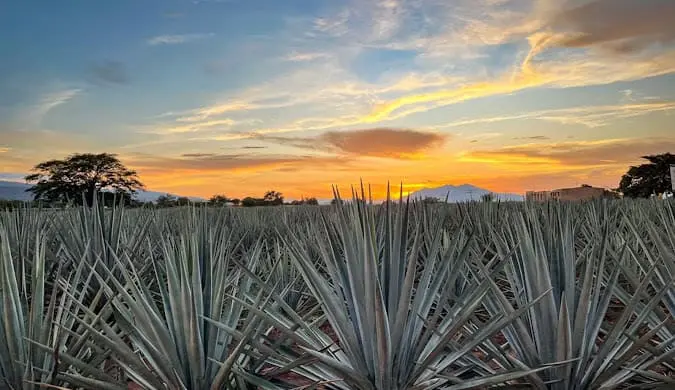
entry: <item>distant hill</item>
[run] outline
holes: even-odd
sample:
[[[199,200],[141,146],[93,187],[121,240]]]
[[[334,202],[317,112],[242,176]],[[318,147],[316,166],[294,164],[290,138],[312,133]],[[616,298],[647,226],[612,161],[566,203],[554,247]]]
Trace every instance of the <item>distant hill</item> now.
[[[17,182],[5,181],[0,181],[0,200],[14,200],[27,201],[32,200],[32,194],[26,191],[30,186],[29,184]],[[168,194],[164,192],[148,191],[140,191],[135,194],[135,199],[144,202],[155,202],[160,196]],[[204,198],[194,197],[188,197],[194,201],[204,201]],[[181,195],[169,194],[178,197]]]
[[[29,184],[7,181],[0,181],[0,200],[10,200],[27,201],[32,200],[32,194],[25,191],[31,186]]]
[[[435,188],[428,188],[417,191],[410,194],[410,198],[420,200],[427,198],[435,198],[442,201],[446,199],[451,203],[457,203],[468,202],[473,200],[477,201],[481,200],[481,196],[489,193],[493,193],[497,200],[506,201],[522,201],[525,199],[522,195],[507,193],[499,193],[490,191],[486,189],[480,188],[470,184],[464,184],[459,186],[447,185]]]

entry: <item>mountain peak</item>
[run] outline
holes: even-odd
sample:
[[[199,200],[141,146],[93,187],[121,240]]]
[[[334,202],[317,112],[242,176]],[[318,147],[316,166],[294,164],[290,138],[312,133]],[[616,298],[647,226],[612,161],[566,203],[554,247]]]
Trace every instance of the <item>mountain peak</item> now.
[[[425,188],[410,194],[410,198],[419,200],[427,198],[434,198],[439,200],[443,200],[447,199],[449,203],[457,203],[466,202],[474,200],[480,200],[482,195],[493,193],[497,200],[508,201],[523,201],[523,195],[507,193],[499,193],[487,190],[468,183],[465,183],[458,186],[451,185],[449,184],[434,188]]]

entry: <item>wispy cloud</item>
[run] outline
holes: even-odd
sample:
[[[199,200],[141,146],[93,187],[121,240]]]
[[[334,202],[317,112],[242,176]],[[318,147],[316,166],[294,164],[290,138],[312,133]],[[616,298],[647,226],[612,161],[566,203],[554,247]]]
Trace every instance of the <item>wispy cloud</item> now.
[[[333,165],[348,164],[347,160],[335,157],[304,156],[288,155],[268,155],[254,156],[243,154],[193,153],[187,153],[177,157],[160,156],[145,154],[133,154],[125,157],[125,162],[142,173],[155,176],[160,174],[177,176],[188,173],[211,172],[233,172],[238,171],[253,172],[298,169],[307,164],[318,165],[329,164]]]
[[[39,102],[28,109],[26,118],[30,124],[38,126],[46,115],[57,107],[65,104],[70,101],[83,92],[83,90],[78,88],[72,88],[70,89],[62,89],[57,91],[44,94],[41,96]]]
[[[610,61],[597,55],[586,54],[535,63],[534,59],[541,47],[535,42],[530,53],[520,67],[514,72],[502,75],[496,79],[466,84],[453,89],[443,89],[426,93],[406,95],[374,106],[371,112],[360,120],[364,123],[369,123],[400,118],[440,107],[490,96],[507,94],[536,87],[563,88],[607,84],[619,81],[631,81],[675,72],[675,50],[646,58],[627,58],[620,62]]]
[[[181,44],[195,41],[202,40],[215,36],[215,33],[194,33],[192,34],[161,35],[150,38],[146,41],[147,44],[152,46],[159,45],[164,45]]]
[[[345,35],[349,30],[348,25],[351,14],[350,8],[344,8],[339,14],[332,18],[318,18],[314,20],[313,31],[329,35],[335,37],[339,37]]]
[[[458,120],[438,127],[444,129],[479,124],[486,124],[518,120],[538,120],[554,122],[573,125],[580,125],[591,128],[606,126],[614,121],[629,118],[650,114],[650,113],[671,111],[675,110],[675,101],[651,101],[647,102],[637,102],[619,105],[588,106],[535,111],[511,115],[478,118]]]
[[[330,58],[330,54],[326,53],[318,52],[295,52],[295,51],[283,58],[287,61],[296,62],[304,62],[317,61],[315,60]]]
[[[548,144],[536,143],[504,147],[496,149],[471,151],[464,154],[460,159],[461,161],[494,164],[539,165],[548,166],[552,169],[580,166],[585,167],[596,167],[616,165],[625,166],[637,160],[644,155],[666,152],[675,149],[675,140],[659,138],[622,138],[615,139],[553,143]]]

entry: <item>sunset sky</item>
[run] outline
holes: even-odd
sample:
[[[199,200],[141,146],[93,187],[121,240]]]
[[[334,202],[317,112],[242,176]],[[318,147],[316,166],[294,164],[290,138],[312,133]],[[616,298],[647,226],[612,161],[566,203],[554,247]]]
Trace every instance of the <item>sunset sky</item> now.
[[[90,1],[23,0],[2,2],[0,12],[0,179],[18,180],[40,161],[82,152],[111,152],[136,171],[150,190],[205,197],[218,193],[239,197],[275,189],[292,199],[303,196],[330,197],[332,183],[346,189],[364,179],[380,195],[387,182],[403,182],[407,191],[442,185],[469,183],[503,193],[588,184],[615,188],[623,172],[645,154],[675,151],[675,0],[142,0]]]

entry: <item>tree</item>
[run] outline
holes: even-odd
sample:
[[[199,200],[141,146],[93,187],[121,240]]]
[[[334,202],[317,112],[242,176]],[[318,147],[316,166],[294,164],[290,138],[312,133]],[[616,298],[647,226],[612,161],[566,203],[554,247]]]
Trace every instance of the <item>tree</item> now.
[[[232,198],[234,199],[230,199],[230,203],[235,206],[238,206],[240,203],[241,202],[240,199],[236,198]]]
[[[250,207],[259,206],[261,201],[261,200],[251,197],[246,197],[242,200],[241,201],[241,205],[244,207]]]
[[[304,204],[308,205],[312,205],[314,206],[319,205],[319,203],[317,199],[313,197],[312,198],[308,198],[304,200]]]
[[[176,205],[179,206],[186,206],[190,204],[191,202],[189,198],[184,196],[176,199]]]
[[[170,194],[165,194],[167,195],[162,195],[157,198],[156,203],[158,207],[174,207],[176,204],[176,197]]]
[[[214,206],[223,206],[228,203],[232,203],[230,199],[223,195],[218,194],[213,196],[208,200],[208,204]]]
[[[634,198],[644,198],[665,193],[672,191],[672,187],[669,168],[671,164],[675,164],[675,155],[670,153],[644,156],[642,158],[650,162],[636,166],[631,166],[626,174],[622,176],[618,190],[624,194],[624,196]]]
[[[290,205],[319,205],[319,203],[317,199],[312,197],[313,198],[302,198],[299,200],[294,200],[290,202]]]
[[[492,202],[494,201],[496,197],[494,193],[486,193],[482,195],[481,196],[481,201],[488,203]]]
[[[43,200],[49,202],[66,202],[70,201],[80,203],[83,198],[87,205],[91,206],[97,193],[103,190],[124,193],[132,194],[144,187],[137,177],[137,173],[126,168],[114,154],[103,153],[99,154],[74,154],[63,160],[52,160],[40,163],[33,168],[34,173],[25,177],[26,181],[35,183],[28,191],[32,192],[35,200]]]
[[[272,190],[267,192],[266,192],[263,198],[266,204],[271,205],[282,205],[284,199],[282,194],[276,191]]]

